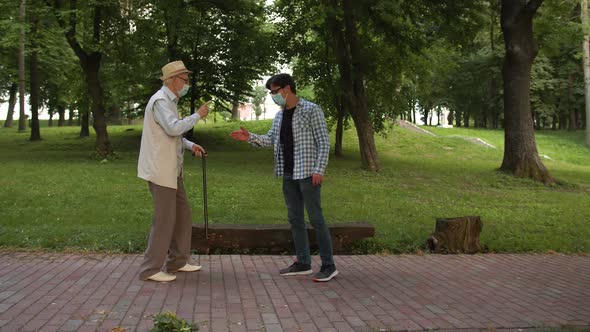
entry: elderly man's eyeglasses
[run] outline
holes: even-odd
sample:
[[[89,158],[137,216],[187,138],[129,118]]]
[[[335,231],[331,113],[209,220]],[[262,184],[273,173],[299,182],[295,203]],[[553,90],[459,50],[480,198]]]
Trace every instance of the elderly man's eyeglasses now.
[[[188,79],[182,78],[184,77],[176,76],[178,78],[182,80],[186,83],[188,83]]]
[[[275,95],[282,89],[284,88],[282,87],[280,87],[276,89],[270,89],[270,93],[271,95]]]

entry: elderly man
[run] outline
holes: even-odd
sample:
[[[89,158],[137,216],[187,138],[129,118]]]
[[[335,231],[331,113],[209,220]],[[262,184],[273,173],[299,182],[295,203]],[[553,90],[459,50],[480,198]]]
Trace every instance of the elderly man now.
[[[206,117],[209,111],[207,103],[200,107],[197,113],[182,119],[178,114],[177,103],[188,91],[189,72],[182,61],[174,61],[162,67],[162,88],[153,95],[146,106],[138,165],[138,177],[147,181],[153,199],[153,219],[147,247],[140,269],[140,279],[161,282],[172,281],[176,279],[174,272],[191,272],[200,270],[201,266],[189,264],[192,226],[190,209],[183,185],[183,149],[191,150],[193,154],[200,157],[205,151],[202,147],[185,139],[182,135],[193,127],[199,119]]]

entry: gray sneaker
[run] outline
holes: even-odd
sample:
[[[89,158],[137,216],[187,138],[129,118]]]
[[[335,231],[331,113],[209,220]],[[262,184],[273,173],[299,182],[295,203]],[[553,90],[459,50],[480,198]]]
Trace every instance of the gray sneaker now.
[[[329,281],[337,275],[338,275],[338,269],[337,271],[335,265],[321,265],[321,270],[314,275],[313,280],[313,281],[318,282],[325,282]]]
[[[310,264],[305,264],[297,262],[294,262],[292,265],[286,268],[280,270],[280,275],[288,276],[297,275],[305,275],[313,273],[313,271]]]

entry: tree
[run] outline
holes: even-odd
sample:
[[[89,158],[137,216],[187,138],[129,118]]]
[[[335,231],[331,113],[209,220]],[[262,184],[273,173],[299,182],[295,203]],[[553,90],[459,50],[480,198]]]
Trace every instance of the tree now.
[[[9,89],[9,94],[7,116],[4,125],[5,129],[6,128],[12,127],[14,110],[16,103],[16,97],[17,93],[18,85],[17,83],[11,83]]]
[[[37,32],[31,36],[36,45],[33,49],[37,52],[38,59],[40,92],[39,90],[39,103],[48,109],[48,113],[52,116],[55,112],[59,117],[58,126],[65,126],[65,114],[66,108],[74,103],[80,89],[80,82],[83,74],[78,63],[77,58],[73,51],[69,46],[59,25],[54,15],[53,10],[45,5],[40,5],[40,1],[36,1],[37,6],[34,13],[39,19],[39,28]]]
[[[276,46],[272,43],[274,32],[266,23],[264,8],[261,2],[245,1],[234,1],[231,5],[227,4],[212,18],[216,21],[220,22],[216,54],[219,63],[217,68],[225,75],[221,80],[222,88],[219,92],[223,99],[228,100],[231,106],[232,119],[239,120],[238,106],[252,96],[252,86],[255,81],[265,74],[271,73],[274,69],[273,63],[275,62]]]
[[[0,36],[0,94],[3,100],[7,92],[8,109],[4,125],[5,128],[12,127],[14,119],[14,111],[17,101],[17,94],[19,86],[18,81],[18,60],[20,24],[14,24],[19,14],[19,8],[14,3],[10,3],[4,1],[0,3],[0,29],[3,33]]]
[[[584,37],[582,45],[583,53],[583,59],[584,81],[585,103],[586,125],[586,145],[590,147],[590,36],[588,32],[588,0],[581,0],[581,17],[582,23],[584,30]]]
[[[38,55],[36,35],[39,27],[39,17],[35,14],[30,15],[31,19],[31,27],[30,32],[31,38],[31,52],[29,57],[30,83],[30,95],[31,117],[31,130],[30,141],[36,141],[41,140],[39,120],[38,116],[39,112],[40,87],[39,82],[39,76]]]
[[[147,29],[154,29],[152,35],[160,37],[147,47],[152,48],[163,39],[165,43],[165,54],[169,60],[181,59],[192,72],[190,81],[191,87],[187,100],[181,100],[179,105],[181,110],[190,101],[190,114],[195,112],[197,103],[207,100],[214,96],[219,102],[215,105],[232,111],[234,118],[238,116],[237,110],[240,103],[245,101],[252,91],[253,82],[273,69],[272,64],[276,59],[272,36],[274,32],[266,23],[263,4],[259,1],[242,0],[236,1],[223,0],[210,2],[177,0],[173,1],[153,0],[155,6],[148,26],[139,25],[138,32],[150,39]],[[188,131],[187,136],[192,135],[192,131]],[[229,109],[223,105],[230,105]]]
[[[554,129],[561,129],[576,130],[582,127],[581,122],[583,110],[583,64],[580,60],[583,56],[580,42],[583,38],[583,30],[580,21],[580,6],[573,1],[546,0],[535,17],[534,26],[535,38],[539,45],[539,53],[533,64],[531,76],[531,101],[535,128],[541,128],[550,126]]]
[[[19,116],[19,123],[18,128],[19,132],[26,131],[25,114],[24,108],[25,90],[25,30],[26,0],[21,0],[20,5],[20,10],[19,14],[20,20],[19,48],[18,58],[19,94],[19,105],[20,109]]]
[[[90,108],[93,116],[93,127],[96,133],[96,152],[100,158],[105,158],[113,153],[108,134],[104,100],[104,93],[100,76],[100,69],[103,56],[101,49],[101,26],[113,15],[117,15],[118,2],[108,1],[87,3],[85,7],[78,6],[78,0],[53,0],[53,7],[56,11],[56,16],[60,25],[64,30],[66,40],[78,58],[83,71],[87,92],[90,97],[91,104]],[[82,30],[78,36],[77,29],[79,25],[84,28],[91,27],[90,31]],[[78,24],[80,19],[85,24]]]
[[[471,17],[477,17],[482,1],[401,0],[397,1],[379,0],[326,0],[276,1],[278,27],[285,45],[281,48],[286,59],[295,59],[295,64],[304,63],[306,78],[297,77],[297,81],[311,80],[322,107],[337,119],[336,149],[338,149],[338,139],[345,117],[350,115],[354,122],[359,140],[359,149],[363,167],[373,171],[379,171],[378,155],[374,142],[374,133],[385,128],[384,123],[401,110],[394,110],[395,105],[404,104],[404,112],[408,107],[409,101],[399,99],[405,66],[409,54],[420,54],[435,38],[457,38],[472,34],[473,26],[479,26],[478,20]]]
[[[352,0],[331,0],[330,5],[336,11],[342,11],[342,18],[336,17],[334,11],[329,19],[330,25],[334,34],[334,48],[337,58],[340,77],[340,84],[343,94],[343,102],[346,112],[353,118],[357,132],[362,166],[371,171],[379,171],[380,167],[377,150],[374,139],[374,131],[369,115],[369,109],[367,97],[365,90],[365,72],[361,55],[361,47],[357,29],[357,20],[354,10]]]
[[[532,63],[538,51],[538,47],[533,38],[533,17],[544,0],[502,0],[501,17],[501,24],[504,37],[506,54],[502,72],[504,83],[505,137],[504,157],[500,170],[518,177],[530,178],[550,185],[555,182],[540,159],[537,151],[530,102],[530,80]]]
[[[261,86],[256,86],[252,94],[252,102],[254,111],[256,116],[256,120],[258,120],[260,115],[261,115],[263,110],[261,106],[262,104],[263,106],[267,93],[265,87]]]

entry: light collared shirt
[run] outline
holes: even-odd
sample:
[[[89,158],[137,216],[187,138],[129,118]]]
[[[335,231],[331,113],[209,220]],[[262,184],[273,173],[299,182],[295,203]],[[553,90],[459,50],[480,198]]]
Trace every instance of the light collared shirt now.
[[[177,154],[178,176],[181,176],[182,172],[184,149],[191,150],[195,143],[192,142],[182,137],[183,134],[191,129],[200,118],[199,114],[195,113],[185,118],[181,119],[178,113],[177,106],[179,98],[166,86],[162,86],[161,90],[163,91],[167,98],[165,99],[158,99],[154,104],[153,108],[155,121],[165,131],[168,136],[175,137],[180,137],[182,141],[181,144],[177,144]]]
[[[292,120],[293,140],[293,179],[303,179],[311,176],[314,172],[323,176],[328,163],[330,144],[326,121],[322,109],[317,105],[301,98],[299,100],[294,111]],[[271,127],[266,135],[259,135],[250,133],[248,141],[251,145],[261,147],[274,145],[275,176],[284,176],[284,153],[280,143],[281,124],[284,110],[281,110],[276,114]]]

